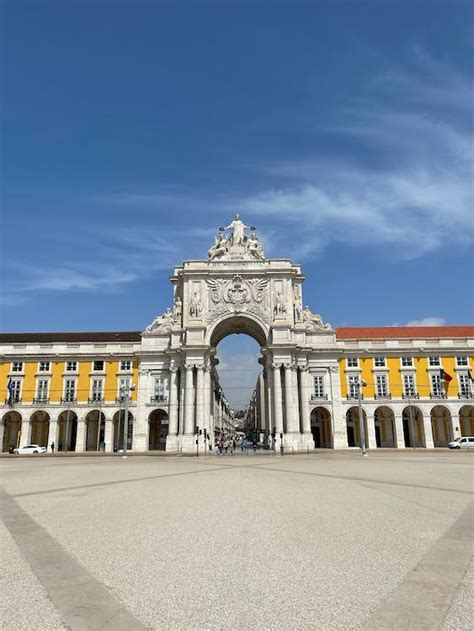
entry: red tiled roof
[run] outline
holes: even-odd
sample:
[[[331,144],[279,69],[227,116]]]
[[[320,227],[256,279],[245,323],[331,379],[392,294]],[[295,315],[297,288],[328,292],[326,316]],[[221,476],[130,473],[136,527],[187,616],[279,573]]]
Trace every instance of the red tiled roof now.
[[[459,338],[474,337],[474,326],[437,326],[403,327],[396,326],[392,327],[343,327],[336,329],[336,339],[386,339],[409,338],[417,339],[432,338]]]
[[[0,333],[0,343],[12,343],[16,344],[27,343],[57,343],[66,342],[71,343],[104,342],[139,342],[141,339],[141,331],[127,331],[125,332],[51,332],[29,333]]]

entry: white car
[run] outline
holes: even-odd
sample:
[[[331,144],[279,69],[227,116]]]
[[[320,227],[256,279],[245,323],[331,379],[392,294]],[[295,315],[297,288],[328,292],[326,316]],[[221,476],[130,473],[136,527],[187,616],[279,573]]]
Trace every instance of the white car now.
[[[449,443],[448,448],[455,449],[474,448],[474,437],[459,437]]]
[[[33,444],[32,444],[25,446],[21,447],[14,450],[14,453],[19,454],[37,454],[46,453],[47,449],[48,448],[37,445]]]

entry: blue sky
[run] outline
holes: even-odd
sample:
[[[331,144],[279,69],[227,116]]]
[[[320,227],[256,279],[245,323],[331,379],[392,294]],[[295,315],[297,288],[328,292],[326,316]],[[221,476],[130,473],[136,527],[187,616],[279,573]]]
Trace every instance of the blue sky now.
[[[306,276],[304,302],[334,325],[386,325],[419,322],[462,324],[473,322],[472,102],[473,10],[467,2],[257,2],[129,2],[15,2],[3,3],[2,89],[2,331],[141,329],[170,303],[169,275],[174,263],[205,255],[216,229],[239,210],[246,222],[257,226],[268,256],[289,257],[302,264]]]

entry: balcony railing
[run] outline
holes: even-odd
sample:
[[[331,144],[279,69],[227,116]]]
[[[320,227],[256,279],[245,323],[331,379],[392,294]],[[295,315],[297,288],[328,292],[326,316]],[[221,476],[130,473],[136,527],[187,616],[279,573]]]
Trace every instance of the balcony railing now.
[[[447,397],[448,396],[444,393],[431,393],[430,395],[430,399],[446,399]]]
[[[459,399],[470,399],[474,398],[474,397],[473,393],[459,393],[458,396]]]
[[[347,400],[358,400],[358,395],[352,395],[348,394],[346,397]],[[362,393],[360,399],[362,400],[364,399],[364,395]]]
[[[165,395],[154,395],[150,397],[150,402],[153,403],[165,403],[168,401],[168,397]]]
[[[312,393],[310,399],[311,401],[326,400],[328,400],[328,395],[326,394],[316,394]]]
[[[389,393],[385,393],[387,394],[374,394],[374,399],[391,399],[392,397],[393,396]]]
[[[132,401],[132,399],[130,396],[126,395],[121,395],[123,396],[116,397],[116,403],[123,404],[121,403],[125,403],[125,401]]]
[[[76,397],[71,396],[67,396],[62,398],[61,398],[60,402],[62,403],[60,404],[75,404],[77,401]]]
[[[101,395],[95,395],[87,399],[89,404],[98,403],[103,403],[104,401],[104,397]]]
[[[9,398],[5,399],[5,405],[9,405],[20,404],[22,401],[22,399],[18,397],[12,397],[11,400]]]
[[[419,399],[419,394],[416,392],[414,392],[409,394],[407,393],[403,393],[402,396],[403,399]]]
[[[40,396],[41,397],[37,397],[33,398],[33,404],[40,404],[38,403],[44,404],[48,404],[49,402],[49,398]]]

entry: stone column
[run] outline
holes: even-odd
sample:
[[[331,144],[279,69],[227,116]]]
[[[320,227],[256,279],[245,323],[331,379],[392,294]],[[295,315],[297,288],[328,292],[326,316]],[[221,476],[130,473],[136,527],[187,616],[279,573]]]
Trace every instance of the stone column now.
[[[58,423],[57,419],[54,419],[49,421],[49,423],[48,444],[46,446],[49,452],[51,443],[54,442],[55,447],[55,451],[57,451],[58,445]]]
[[[265,388],[264,375],[262,371],[259,376],[259,408],[260,424],[260,428],[263,432],[268,428],[267,421],[265,413]]]
[[[86,424],[84,419],[78,420],[77,421],[77,428],[76,441],[75,452],[85,452],[85,436]]]
[[[394,417],[395,428],[396,440],[396,444],[397,448],[405,448],[405,444],[403,428],[403,418],[402,414],[395,414]]]
[[[204,380],[205,382],[204,373],[204,366],[197,366],[196,393],[196,404],[195,425],[202,430],[206,427],[207,423],[205,419],[204,410]],[[204,437],[203,432],[200,438],[198,435],[198,439],[200,439],[200,444],[204,442]]]
[[[169,394],[169,435],[173,436],[177,434],[178,428],[178,394],[177,389],[178,385],[177,381],[178,369],[174,367],[170,369]]]
[[[294,414],[293,377],[291,365],[285,363],[284,368],[285,392],[285,404],[286,426],[286,434],[293,434],[297,432]]]
[[[309,387],[309,372],[307,367],[301,367],[300,372],[300,391],[301,413],[301,421],[302,433],[311,435],[311,426],[309,410],[309,398],[310,394]]]
[[[178,432],[180,435],[184,435],[184,424],[185,390],[185,369],[182,365],[179,370],[179,393],[178,426]]]
[[[298,366],[293,366],[291,370],[292,378],[292,386],[293,408],[293,415],[295,431],[297,433],[302,433],[302,428],[300,420],[300,406],[299,395],[298,372]]]
[[[185,372],[186,370],[185,383],[185,398],[184,421],[184,434],[192,436],[194,433],[194,394],[195,396],[194,387],[193,376],[194,366],[192,365],[186,365]]]
[[[204,371],[204,389],[203,420],[203,426],[206,430],[208,434],[212,434],[211,413],[211,387],[210,366],[205,364]]]
[[[376,449],[377,447],[375,433],[375,421],[373,413],[369,414],[366,410],[367,424],[367,435],[368,445],[369,449]]]
[[[21,428],[20,445],[18,446],[22,447],[28,445],[30,441],[30,423],[29,419],[23,419],[21,423]]]
[[[113,452],[113,429],[114,425],[112,419],[107,419],[106,417],[105,422],[105,430],[104,434],[105,448],[105,452],[109,453]]]
[[[330,389],[330,394],[332,398],[332,418],[334,442],[334,449],[348,449],[347,430],[346,411],[342,401],[341,390],[341,381],[339,367],[335,365],[330,367],[329,371]]]
[[[280,439],[280,435],[283,431],[282,397],[281,378],[280,364],[273,364],[273,390],[274,398],[273,396],[274,406],[274,418],[276,437],[279,442]]]
[[[434,448],[433,432],[431,418],[430,414],[423,414],[423,422],[425,438],[425,444],[426,448]],[[416,433],[416,427],[417,423],[414,421],[415,431]],[[415,412],[413,415],[414,419],[416,419]]]

